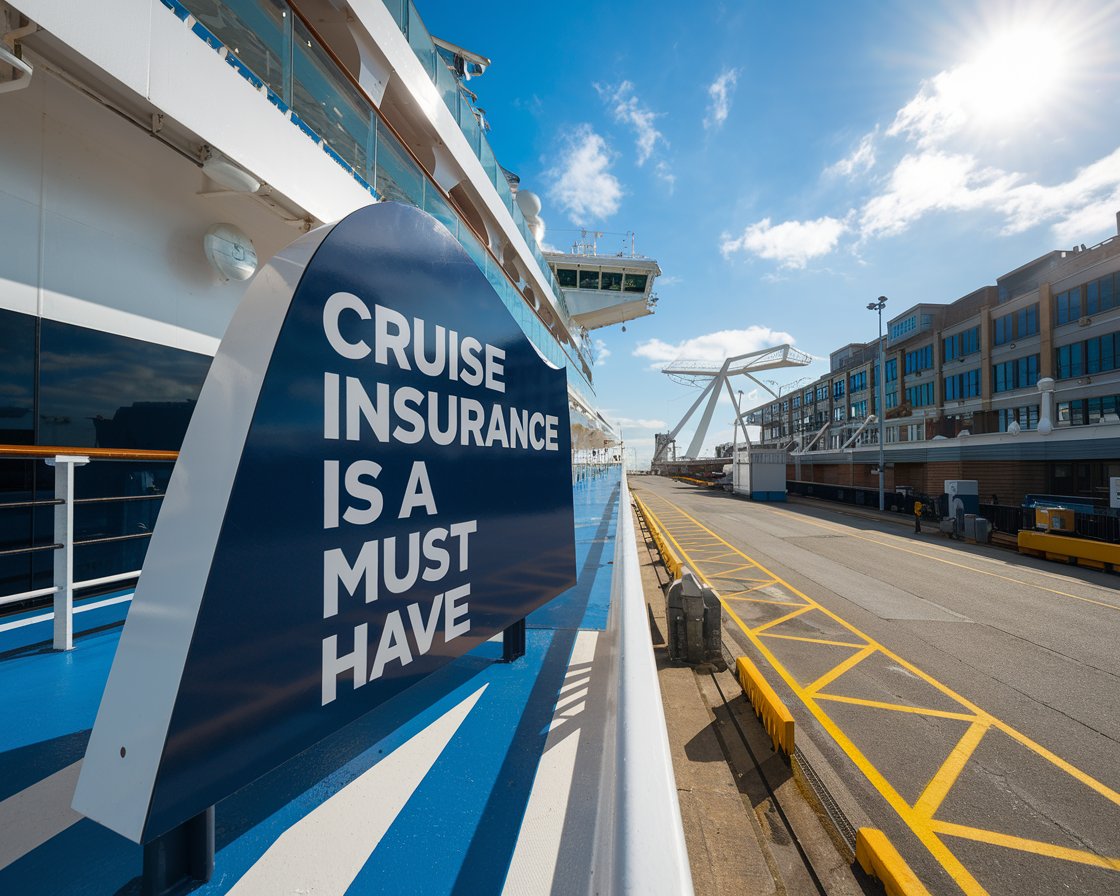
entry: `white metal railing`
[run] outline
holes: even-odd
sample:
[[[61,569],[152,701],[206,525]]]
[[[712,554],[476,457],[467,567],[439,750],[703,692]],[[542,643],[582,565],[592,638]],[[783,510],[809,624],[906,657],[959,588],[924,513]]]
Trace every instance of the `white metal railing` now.
[[[55,496],[52,502],[54,506],[53,586],[0,596],[0,607],[26,600],[53,595],[53,629],[52,644],[54,650],[71,650],[73,646],[73,622],[75,591],[139,578],[140,569],[91,579],[75,581],[73,577],[74,519],[74,479],[76,468],[89,463],[90,457],[82,455],[60,455],[45,459],[47,464],[55,468]]]
[[[618,611],[617,688],[616,697],[617,717],[613,754],[605,757],[605,772],[613,772],[614,784],[610,806],[601,806],[601,817],[605,822],[604,837],[597,852],[592,878],[599,892],[688,896],[694,893],[645,602],[625,471],[622,472],[611,601]]]

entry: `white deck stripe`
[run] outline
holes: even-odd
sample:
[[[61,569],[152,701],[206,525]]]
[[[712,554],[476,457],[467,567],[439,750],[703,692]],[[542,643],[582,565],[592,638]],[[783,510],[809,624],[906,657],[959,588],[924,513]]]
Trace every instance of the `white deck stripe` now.
[[[81,764],[79,760],[0,802],[0,869],[4,868],[76,823],[83,817],[70,807]]]
[[[571,874],[557,886],[558,860],[565,836],[593,836],[600,781],[575,774],[580,748],[601,750],[601,743],[590,743],[595,739],[601,740],[604,723],[594,697],[589,700],[589,685],[600,631],[582,630],[577,633],[565,679],[549,730],[503,890],[504,896],[542,896],[587,886],[586,874]],[[590,839],[584,855],[591,856]]]
[[[487,687],[482,687],[282,833],[241,879],[228,892],[228,896],[273,896],[280,893],[304,893],[325,896],[344,895],[392,824]]]

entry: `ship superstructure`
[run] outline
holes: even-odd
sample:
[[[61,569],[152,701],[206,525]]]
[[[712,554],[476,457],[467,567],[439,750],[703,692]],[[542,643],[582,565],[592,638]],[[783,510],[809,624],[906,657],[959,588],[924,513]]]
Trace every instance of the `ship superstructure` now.
[[[419,207],[448,230],[483,274],[540,357],[565,373],[572,431],[572,493],[576,584],[519,623],[509,651],[489,641],[201,813],[214,874],[194,892],[549,892],[574,878],[639,891],[692,892],[644,605],[625,479],[613,427],[596,408],[588,320],[575,311],[541,247],[540,201],[495,159],[474,90],[491,59],[428,32],[414,4],[400,0],[0,0],[0,370],[0,675],[0,893],[163,892],[163,834],[139,847],[72,809],[76,784],[125,619],[151,618],[133,593],[180,447],[220,341],[257,270],[303,234],[380,201]],[[511,493],[528,537],[540,531],[541,496],[522,488]],[[255,607],[307,597],[260,585],[250,588]],[[286,504],[291,492],[277,481],[268,512],[306,514]],[[657,265],[633,261],[645,276],[640,296],[647,305]],[[141,641],[156,650],[156,672],[167,666],[159,635]],[[267,684],[249,689],[262,706],[273,697]],[[575,705],[572,688],[588,683],[587,697]],[[143,690],[153,675],[125,677]]]
[[[613,427],[596,412],[588,329],[649,313],[656,262],[629,257],[616,274],[596,261],[596,295],[587,296],[588,257],[579,264],[575,285],[566,285],[572,269],[541,252],[538,201],[495,157],[486,136],[489,125],[472,91],[490,59],[429,34],[414,5],[400,0],[341,3],[316,0],[107,0],[94,5],[20,0],[0,3],[0,101],[8,135],[0,169],[0,209],[6,236],[0,260],[0,329],[4,362],[2,423],[7,454],[6,498],[48,497],[54,476],[30,449],[131,451],[130,464],[95,464],[84,475],[98,496],[158,494],[171,465],[144,452],[175,450],[217,344],[255,269],[300,233],[380,199],[410,203],[437,218],[466,249],[544,359],[567,371],[577,449],[599,449],[618,443]],[[102,538],[130,535],[134,539],[78,547],[75,561],[81,581],[140,567],[146,534],[110,514],[78,527]],[[50,578],[49,552],[0,556],[0,595],[40,589]],[[3,521],[10,545],[33,548],[51,538],[33,509]],[[168,425],[169,408],[181,409],[183,419]]]

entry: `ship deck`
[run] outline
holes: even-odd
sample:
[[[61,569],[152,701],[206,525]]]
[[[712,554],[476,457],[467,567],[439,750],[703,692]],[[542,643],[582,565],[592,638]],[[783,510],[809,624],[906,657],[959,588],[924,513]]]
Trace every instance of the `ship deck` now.
[[[578,580],[575,586],[528,618],[525,657],[502,664],[500,638],[484,645],[216,806],[216,865],[213,879],[196,893],[398,893],[405,889],[422,893],[586,892],[603,868],[601,843],[609,842],[613,766],[617,639],[611,592],[624,481],[615,467],[574,483]],[[50,618],[42,613],[6,618],[0,625],[0,795],[0,892],[68,894],[139,893],[142,848],[73,812],[69,801],[131,596],[125,593],[96,600],[97,607],[76,616],[75,650],[64,654],[50,650]]]

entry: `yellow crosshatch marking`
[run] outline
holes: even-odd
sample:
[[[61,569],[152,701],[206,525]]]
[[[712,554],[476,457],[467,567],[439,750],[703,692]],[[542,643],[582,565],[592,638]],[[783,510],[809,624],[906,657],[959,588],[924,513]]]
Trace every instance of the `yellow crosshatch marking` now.
[[[747,556],[675,505],[659,496],[649,495],[639,502],[643,513],[679,551],[682,559],[706,582],[728,578],[732,572],[750,570],[770,580],[756,587],[772,586],[790,599],[764,602],[795,607],[789,613],[752,627],[736,613],[732,601],[759,603],[757,599],[732,596],[751,593],[755,588],[729,592],[730,598],[720,597],[725,611],[824,728],[967,896],[986,896],[987,892],[942,838],[953,837],[1120,872],[1120,857],[1110,857],[1033,839],[941,820],[935,817],[988,732],[995,730],[1008,736],[1063,773],[1120,807],[1120,794],[1069,763],[896,654]],[[912,805],[826,712],[829,703],[862,706],[889,711],[971,722]],[[959,705],[958,712],[823,693],[823,689],[874,654],[881,654]],[[850,648],[855,651],[806,686],[799,683],[789,669],[773,654],[766,641],[776,639]],[[852,634],[854,643],[777,633],[772,629],[812,612],[823,614]],[[743,563],[734,571],[713,570],[695,548],[701,546],[721,557],[730,551]],[[659,516],[648,506],[651,499],[669,511]],[[1115,605],[1078,598],[1116,609]],[[1076,597],[1054,590],[1057,595]]]
[[[769,638],[774,638],[808,643],[855,648],[861,648],[865,645],[846,642],[824,639],[778,634],[767,632],[763,636]]]

